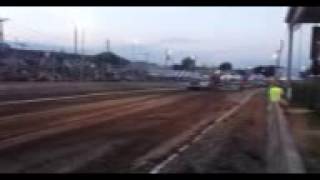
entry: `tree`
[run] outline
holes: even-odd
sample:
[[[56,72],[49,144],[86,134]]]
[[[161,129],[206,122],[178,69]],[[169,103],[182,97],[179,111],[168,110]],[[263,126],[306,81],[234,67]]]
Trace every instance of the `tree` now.
[[[195,69],[195,60],[190,57],[187,57],[183,59],[181,65],[182,63],[181,67],[182,65],[182,69],[187,70],[191,70]]]
[[[125,66],[131,63],[130,62],[130,61],[113,53],[109,52],[105,52],[94,56],[93,58],[97,65],[108,64],[110,64],[116,66]]]
[[[224,62],[219,65],[219,70],[224,71],[228,71],[232,70],[232,64],[229,62]]]

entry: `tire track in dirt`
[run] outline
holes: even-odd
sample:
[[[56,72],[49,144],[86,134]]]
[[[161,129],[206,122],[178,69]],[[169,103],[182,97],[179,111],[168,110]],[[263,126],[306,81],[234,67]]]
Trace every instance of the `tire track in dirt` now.
[[[118,109],[111,112],[114,116],[110,119],[110,112],[107,114],[102,113],[93,118],[86,119],[77,125],[72,125],[68,130],[57,132],[51,135],[46,135],[38,139],[30,139],[25,142],[0,151],[0,172],[21,172],[25,173],[36,172],[57,172],[61,173],[70,172],[138,172],[143,170],[133,168],[134,163],[139,159],[155,149],[161,148],[162,144],[176,137],[201,122],[198,122],[208,116],[212,116],[212,118],[231,108],[235,103],[226,99],[227,94],[221,93],[202,92],[186,94],[179,96],[165,97],[145,103],[128,107],[127,111],[136,110],[132,113],[117,115],[122,112]],[[156,160],[160,157],[154,156],[147,157],[146,160]]]
[[[168,149],[165,147],[159,147],[165,142],[183,132],[191,128],[195,124],[199,123],[200,117],[207,115],[205,111],[217,110],[217,114],[220,110],[224,110],[219,105],[214,103],[216,107],[212,110],[213,106],[210,106],[211,102],[211,98],[208,99],[207,95],[203,95],[197,102],[192,99],[189,105],[188,102],[184,102],[184,104],[179,106],[179,109],[173,109],[171,106],[154,112],[151,112],[152,116],[142,116],[139,120],[144,122],[161,121],[158,125],[144,129],[123,130],[123,127],[119,133],[123,135],[127,133],[126,137],[137,137],[134,141],[118,150],[104,156],[89,163],[89,165],[79,169],[75,172],[123,172],[134,171],[132,172],[140,171],[133,166],[139,157],[145,157],[142,159],[155,158],[159,158],[157,154],[145,158],[146,153],[149,154],[149,152],[159,148],[163,148]],[[128,119],[126,121],[129,125],[122,124],[122,126],[129,127],[135,122]],[[123,151],[130,148],[129,154]],[[163,116],[164,112],[170,114],[167,116]],[[106,160],[113,163],[104,164]],[[219,100],[218,96],[215,100]],[[220,104],[222,102],[220,97]],[[113,158],[117,156],[117,159]]]
[[[49,151],[54,147],[47,149],[49,150],[39,152],[39,150],[33,148],[36,147],[41,147],[41,145],[32,145],[33,143],[31,142],[23,144],[14,149],[21,149],[18,151],[22,151],[21,154],[26,154],[28,159],[28,153],[36,153],[36,158],[32,159],[28,161],[30,163],[39,158],[41,159],[41,152],[46,158],[53,159],[58,162],[60,153],[64,154],[69,151],[78,151],[82,151],[82,154],[87,151],[92,152],[92,146],[87,146],[88,142],[94,141],[95,137],[100,139],[103,138],[104,144],[112,141],[118,139],[115,137],[109,140],[104,139],[100,133],[106,134],[105,128],[101,129],[102,125],[101,124],[97,124],[91,127],[84,126],[78,130],[74,129],[65,133],[60,132],[60,135],[52,136],[42,139],[34,140],[32,141],[37,141],[45,144],[48,143],[50,144],[53,143],[54,139],[58,139],[57,145],[63,149],[60,152],[56,147],[54,153]],[[190,99],[190,98],[198,96],[194,94],[185,96],[187,95],[172,97],[161,98],[166,100],[167,103],[161,103],[161,99],[157,99],[152,101],[150,99],[149,103],[144,103],[144,107],[140,113],[146,114],[145,109],[147,105],[147,109],[159,107],[160,105],[164,106],[171,102],[182,101],[187,98]],[[106,122],[106,117],[100,115],[97,120],[102,122],[105,124],[111,124],[107,127],[111,128],[114,128],[114,123],[110,122]],[[83,151],[79,147],[78,149],[77,143],[85,143],[84,147],[88,148]],[[122,125],[121,119],[116,118],[112,121],[115,122],[121,121],[117,124]],[[34,150],[24,153],[24,148],[31,148]],[[10,170],[10,166],[6,165],[0,169],[5,170],[9,168]],[[62,145],[66,145],[69,149],[64,149]],[[128,114],[125,119],[132,116]],[[20,163],[18,163],[14,167],[20,166]],[[27,161],[23,161],[21,164],[27,163]],[[11,167],[11,171],[16,168]],[[64,143],[60,141],[69,141]],[[119,115],[118,118],[122,116],[124,115]],[[149,106],[153,104],[156,106]],[[14,151],[8,150],[12,153]],[[149,128],[146,125],[145,128]],[[71,147],[70,144],[74,144]],[[14,157],[13,155],[9,157]],[[76,155],[76,152],[73,154]],[[48,154],[47,152],[51,152]],[[121,132],[118,133],[122,134]]]
[[[66,131],[94,125],[109,120],[129,114],[135,113],[141,111],[147,110],[148,109],[166,104],[169,104],[180,99],[186,98],[184,95],[178,95],[171,97],[161,97],[153,98],[141,101],[139,105],[135,102],[131,104],[109,110],[105,110],[106,107],[102,108],[99,106],[100,111],[95,110],[91,113],[87,115],[80,114],[76,114],[71,118],[64,119],[65,117],[61,113],[62,120],[60,124],[60,122],[53,126],[49,121],[55,119],[47,119],[46,123],[41,123],[46,126],[49,122],[49,127],[40,127],[39,129],[33,130],[29,133],[23,134],[19,136],[5,139],[1,140],[0,150],[17,144],[22,143],[41,138],[45,136],[52,135]],[[41,116],[31,117],[39,120],[39,117],[41,122]],[[96,119],[101,116],[105,119]],[[8,136],[10,135],[2,133],[3,136]],[[12,131],[7,131],[7,133],[12,133]],[[43,115],[47,116],[49,115],[44,113]],[[77,111],[81,113],[81,110]]]
[[[73,105],[91,103],[95,103],[104,101],[131,97],[134,96],[139,96],[151,94],[172,94],[181,92],[181,90],[163,90],[156,89],[152,90],[148,90],[130,91],[110,92],[90,94],[72,96],[70,97],[66,97],[48,98],[47,102],[44,98],[41,102],[40,98],[37,102],[37,99],[33,100],[29,100],[25,103],[14,103],[9,104],[3,103],[0,106],[0,116],[5,116],[29,113],[40,111],[44,111],[69,105]]]
[[[123,100],[116,100],[106,101],[98,103],[93,103],[85,105],[80,105],[69,107],[65,107],[53,110],[35,113],[28,113],[20,115],[16,115],[7,117],[3,117],[0,122],[0,126],[2,130],[0,133],[0,139],[10,138],[8,136],[14,136],[22,133],[36,131],[40,129],[47,128],[64,123],[72,122],[74,116],[83,116],[83,118],[88,118],[91,116],[96,114],[96,112],[107,109],[109,111],[111,111],[122,106],[122,107],[126,107],[131,105],[134,103],[142,102],[151,98],[160,97],[156,95],[150,96],[136,97],[130,98]]]

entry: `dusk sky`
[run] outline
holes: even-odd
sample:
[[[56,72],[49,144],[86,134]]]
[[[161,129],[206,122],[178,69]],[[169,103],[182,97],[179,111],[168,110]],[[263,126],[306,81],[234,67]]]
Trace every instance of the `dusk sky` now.
[[[80,37],[83,28],[85,32],[85,53],[98,53],[105,50],[105,42],[108,37],[111,41],[112,50],[119,54],[128,58],[143,59],[143,56],[133,55],[132,45],[135,44],[135,53],[150,52],[149,62],[163,64],[165,47],[171,49],[174,62],[179,62],[183,56],[196,55],[198,58],[198,65],[217,65],[223,61],[229,61],[238,67],[245,67],[260,64],[273,64],[272,55],[279,46],[280,39],[287,40],[286,27],[284,21],[287,11],[287,7],[0,7],[0,17],[11,18],[5,25],[5,33],[7,41],[19,41],[29,43],[38,43],[61,47],[67,50],[72,50],[73,42],[73,30],[77,25]]]

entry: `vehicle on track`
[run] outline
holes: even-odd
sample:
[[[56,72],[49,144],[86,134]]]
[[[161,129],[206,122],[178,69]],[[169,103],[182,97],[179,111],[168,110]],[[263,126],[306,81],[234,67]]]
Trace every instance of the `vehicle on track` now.
[[[217,87],[219,90],[228,91],[239,91],[243,89],[243,79],[241,75],[233,74],[225,74],[220,76],[220,82],[217,86]]]
[[[194,79],[189,82],[187,86],[188,89],[191,90],[206,90],[210,89],[211,83],[210,78],[206,76],[203,77],[198,79]]]
[[[256,74],[258,75],[252,75],[248,78],[248,82],[254,87],[265,87],[267,86],[267,82],[266,82],[267,80],[265,76],[260,74]]]

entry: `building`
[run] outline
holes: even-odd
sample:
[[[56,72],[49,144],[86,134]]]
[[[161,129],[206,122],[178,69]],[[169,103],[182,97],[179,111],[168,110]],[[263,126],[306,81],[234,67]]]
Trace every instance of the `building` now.
[[[295,45],[294,38],[295,33],[296,31],[307,23],[309,24],[313,24],[320,23],[320,7],[290,7],[285,20],[288,26],[288,45],[287,68],[288,66],[287,73],[287,79],[290,81],[292,73],[293,46]],[[312,73],[315,75],[320,75],[320,29],[315,26],[314,29],[314,33],[315,33],[317,28],[317,34],[314,34],[315,36],[309,38],[314,40],[314,42],[309,42],[313,44],[311,47],[310,52],[310,60],[312,61],[311,65]]]

